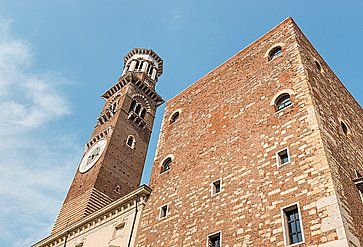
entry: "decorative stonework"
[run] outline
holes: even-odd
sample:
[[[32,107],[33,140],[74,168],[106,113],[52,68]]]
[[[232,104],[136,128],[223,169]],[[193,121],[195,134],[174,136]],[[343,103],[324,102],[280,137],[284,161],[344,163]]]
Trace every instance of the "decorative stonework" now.
[[[109,204],[98,211],[89,215],[81,220],[73,224],[68,226],[60,232],[59,232],[44,239],[33,245],[33,247],[63,247],[66,240],[67,240],[67,246],[74,246],[71,244],[83,239],[87,239],[87,235],[97,234],[97,230],[101,232],[103,226],[113,222],[121,222],[114,225],[114,229],[121,224],[125,224],[122,219],[127,215],[132,213],[131,217],[135,214],[136,200],[137,200],[138,211],[141,210],[144,206],[151,192],[150,188],[144,185],[138,189],[123,197]],[[130,231],[125,231],[126,235],[122,237],[128,241],[130,235]],[[81,242],[74,245],[77,246],[82,246],[87,247],[91,245],[85,245]],[[134,237],[136,236],[138,227],[137,224],[133,232]],[[110,241],[115,240],[115,238],[111,238]],[[107,246],[105,242],[103,246]],[[129,224],[127,227],[131,227]]]
[[[103,138],[111,135],[114,128],[113,126],[109,126],[109,127],[96,136],[91,140],[85,144],[85,151],[86,151],[91,147],[92,147],[94,143],[95,143],[101,139]]]

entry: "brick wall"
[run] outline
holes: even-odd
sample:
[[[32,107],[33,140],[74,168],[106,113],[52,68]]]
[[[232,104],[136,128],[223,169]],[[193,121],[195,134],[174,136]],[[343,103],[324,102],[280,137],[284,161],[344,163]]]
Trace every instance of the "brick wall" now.
[[[138,246],[206,246],[207,235],[221,230],[223,246],[284,246],[281,208],[297,202],[301,211],[305,240],[304,246],[327,246],[337,240],[347,241],[340,231],[340,223],[332,215],[331,210],[339,207],[336,190],[341,178],[335,172],[331,172],[333,156],[326,147],[327,139],[316,97],[311,94],[313,85],[309,82],[310,76],[305,68],[307,53],[303,50],[304,39],[293,20],[289,18],[223,64],[206,75],[167,103],[150,183],[153,190],[143,214],[138,242]],[[271,102],[272,98],[285,90],[291,93],[292,105],[277,113]],[[279,167],[276,162],[276,152],[285,148],[289,149],[291,162]],[[277,44],[282,45],[283,55],[271,61],[267,60],[267,52]],[[160,174],[161,163],[169,154],[174,157],[170,170]],[[222,179],[222,192],[211,197],[211,183],[217,179]],[[167,203],[169,208],[167,217],[159,221],[159,208]],[[180,110],[180,118],[171,125],[168,120],[176,110]],[[321,229],[325,219],[334,221],[334,227]],[[353,228],[352,233],[357,234],[358,228]],[[362,110],[354,105],[355,110]],[[312,75],[318,72],[311,70]],[[348,122],[353,130],[353,124]]]
[[[363,244],[363,205],[358,191],[352,180],[356,177],[356,170],[362,175],[363,169],[363,127],[362,123],[363,117],[363,112],[361,107],[348,91],[306,38],[301,31],[297,29],[302,59],[308,79],[310,89],[313,97],[313,101],[317,114],[331,173],[333,178],[340,212],[341,212],[348,240],[357,246],[359,245],[359,241]],[[344,134],[343,130],[341,126],[341,120],[347,125],[349,131],[348,135]],[[316,62],[321,63],[321,70],[317,67]]]

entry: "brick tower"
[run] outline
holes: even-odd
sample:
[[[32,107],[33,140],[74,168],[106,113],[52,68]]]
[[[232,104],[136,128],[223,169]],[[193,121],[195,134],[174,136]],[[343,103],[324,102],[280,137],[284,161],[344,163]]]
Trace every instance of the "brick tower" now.
[[[134,49],[125,56],[123,72],[117,83],[103,94],[102,98],[106,101],[96,125],[89,141],[85,146],[85,151],[73,181],[52,230],[52,234],[56,233],[108,204],[138,188],[143,169],[156,110],[163,100],[155,91],[155,86],[163,68],[163,61],[156,53],[148,49]]]
[[[356,246],[363,246],[363,193],[363,114],[361,106],[357,103],[301,31],[292,19],[289,18],[199,80],[167,103],[150,183],[153,192],[144,210],[137,246],[234,246]]]

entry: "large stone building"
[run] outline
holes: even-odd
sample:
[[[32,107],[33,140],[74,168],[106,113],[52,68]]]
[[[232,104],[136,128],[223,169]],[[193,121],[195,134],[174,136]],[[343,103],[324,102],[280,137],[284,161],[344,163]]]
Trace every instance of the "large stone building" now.
[[[363,172],[363,112],[361,107],[346,89],[291,18],[289,18],[200,79],[191,86],[167,102],[162,128],[150,182],[152,191],[143,213],[137,246],[284,246],[299,244],[303,246],[363,246],[363,205],[358,188],[362,191],[362,179],[357,179]]]
[[[70,247],[179,246],[235,247],[250,246],[315,246],[324,247],[363,246],[363,111],[291,18],[289,18],[167,102],[149,187],[144,185],[138,188],[156,108],[164,101],[155,93],[155,84],[162,71],[162,61],[152,50],[134,49],[125,58],[125,68],[117,84],[103,95],[106,103],[71,187],[50,236],[33,246],[49,247],[64,246]]]

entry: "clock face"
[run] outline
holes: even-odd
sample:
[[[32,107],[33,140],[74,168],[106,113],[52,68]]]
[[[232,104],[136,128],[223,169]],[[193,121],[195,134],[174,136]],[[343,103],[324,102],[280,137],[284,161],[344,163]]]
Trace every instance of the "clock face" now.
[[[84,155],[82,159],[79,167],[79,171],[82,173],[84,173],[91,169],[95,164],[102,154],[105,148],[107,143],[106,139],[100,139],[97,143],[93,145],[89,151]]]

